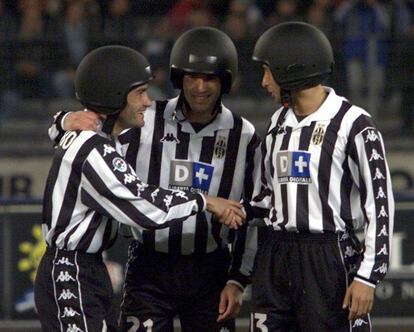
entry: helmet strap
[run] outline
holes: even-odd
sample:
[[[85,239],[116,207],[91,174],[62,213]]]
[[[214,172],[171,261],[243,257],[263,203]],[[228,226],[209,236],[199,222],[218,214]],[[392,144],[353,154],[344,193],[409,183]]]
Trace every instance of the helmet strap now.
[[[291,105],[292,98],[291,96],[291,92],[292,91],[281,88],[280,94],[282,106],[286,109],[288,109]]]
[[[121,112],[116,112],[118,113],[108,115],[105,121],[103,122],[102,131],[103,132],[109,135],[111,135],[117,119],[120,113]]]

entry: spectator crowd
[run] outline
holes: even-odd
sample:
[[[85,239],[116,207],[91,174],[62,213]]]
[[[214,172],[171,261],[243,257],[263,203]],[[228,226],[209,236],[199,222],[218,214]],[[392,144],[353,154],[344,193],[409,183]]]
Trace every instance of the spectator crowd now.
[[[232,92],[232,96],[245,95],[256,97],[262,94],[257,84],[263,72],[251,59],[253,47],[259,35],[270,26],[285,21],[299,20],[311,23],[323,30],[332,42],[335,51],[336,71],[330,84],[342,94],[349,95],[352,102],[365,108],[375,116],[385,113],[389,100],[398,95],[402,134],[414,135],[414,81],[410,76],[414,62],[414,0],[238,0],[10,0],[0,0],[0,70],[2,77],[0,88],[0,113],[3,118],[18,108],[21,100],[29,98],[74,98],[73,79],[78,64],[84,55],[93,48],[107,44],[118,44],[133,47],[145,54],[153,66],[155,77],[152,92],[154,98],[169,98],[175,93],[169,81],[168,65],[169,53],[176,38],[184,31],[192,27],[205,25],[217,27],[225,32],[233,39],[239,54],[239,75]]]

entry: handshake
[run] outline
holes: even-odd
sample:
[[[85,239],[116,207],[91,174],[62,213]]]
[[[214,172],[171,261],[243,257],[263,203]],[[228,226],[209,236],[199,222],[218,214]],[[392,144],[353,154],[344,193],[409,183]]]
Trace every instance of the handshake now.
[[[242,206],[239,202],[218,197],[214,197],[206,195],[205,197],[207,204],[207,210],[215,215],[219,222],[227,226],[232,229],[236,229],[244,223],[245,219],[245,215],[242,210]]]

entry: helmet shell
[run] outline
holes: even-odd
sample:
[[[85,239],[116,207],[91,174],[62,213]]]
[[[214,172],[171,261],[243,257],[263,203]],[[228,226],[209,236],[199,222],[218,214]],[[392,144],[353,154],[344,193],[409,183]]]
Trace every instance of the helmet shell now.
[[[147,59],[139,52],[129,47],[114,45],[110,45],[97,48],[86,55],[80,63],[76,71],[75,84],[76,97],[85,107],[98,113],[107,114],[113,114],[118,112],[125,107],[127,94],[132,89],[147,82],[152,79],[152,74],[150,65]]]
[[[334,63],[332,47],[324,33],[312,25],[302,22],[286,22],[272,27],[263,33],[256,43],[253,54],[253,59],[269,66],[274,79],[281,88],[287,90],[299,90],[315,86],[323,82],[332,72]]]
[[[221,31],[215,28],[209,27],[197,27],[187,31],[178,38],[172,49],[170,57],[170,78],[175,88],[182,89],[182,84],[184,73],[196,73],[217,75],[221,79],[222,89],[222,93],[229,93],[238,71],[238,57],[236,48],[231,38]]]

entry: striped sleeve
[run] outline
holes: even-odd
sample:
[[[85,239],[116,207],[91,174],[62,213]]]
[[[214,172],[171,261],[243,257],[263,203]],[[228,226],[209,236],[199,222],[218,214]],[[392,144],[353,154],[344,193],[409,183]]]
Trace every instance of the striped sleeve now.
[[[65,133],[65,131],[62,126],[64,117],[69,113],[64,111],[60,111],[55,114],[53,118],[53,121],[51,125],[48,130],[48,134],[51,141],[54,142],[54,145],[58,145],[59,142]]]
[[[271,161],[271,152],[274,146],[275,139],[270,131],[260,145],[260,150],[261,166],[256,170],[258,171],[254,187],[253,198],[249,201],[245,199],[243,205],[246,212],[246,220],[250,221],[256,218],[267,218],[272,204],[272,200],[273,194],[271,177],[273,168]]]
[[[353,162],[358,166],[358,178],[353,178],[360,191],[361,205],[366,220],[365,231],[365,248],[362,261],[357,273],[356,279],[373,287],[379,283],[383,278],[388,270],[394,221],[394,202],[390,174],[386,159],[384,146],[381,134],[376,128],[369,116],[362,114],[354,123],[349,136],[349,143],[350,145],[349,154]]]
[[[84,204],[101,213],[128,225],[148,229],[156,229],[168,227],[174,223],[184,220],[189,216],[205,209],[205,201],[203,196],[199,194],[168,190],[145,184],[138,178],[133,169],[116,151],[114,147],[108,143],[100,144],[92,150],[84,162],[82,172],[82,200]]]
[[[229,277],[232,282],[237,284],[242,288],[249,284],[253,268],[253,264],[257,249],[257,227],[248,225],[246,222],[236,233],[235,241],[233,243],[233,257]],[[252,198],[254,188],[260,180],[261,156],[260,141],[259,137],[255,132],[246,149],[246,165],[244,181],[244,191],[243,196],[246,200],[250,200]]]

